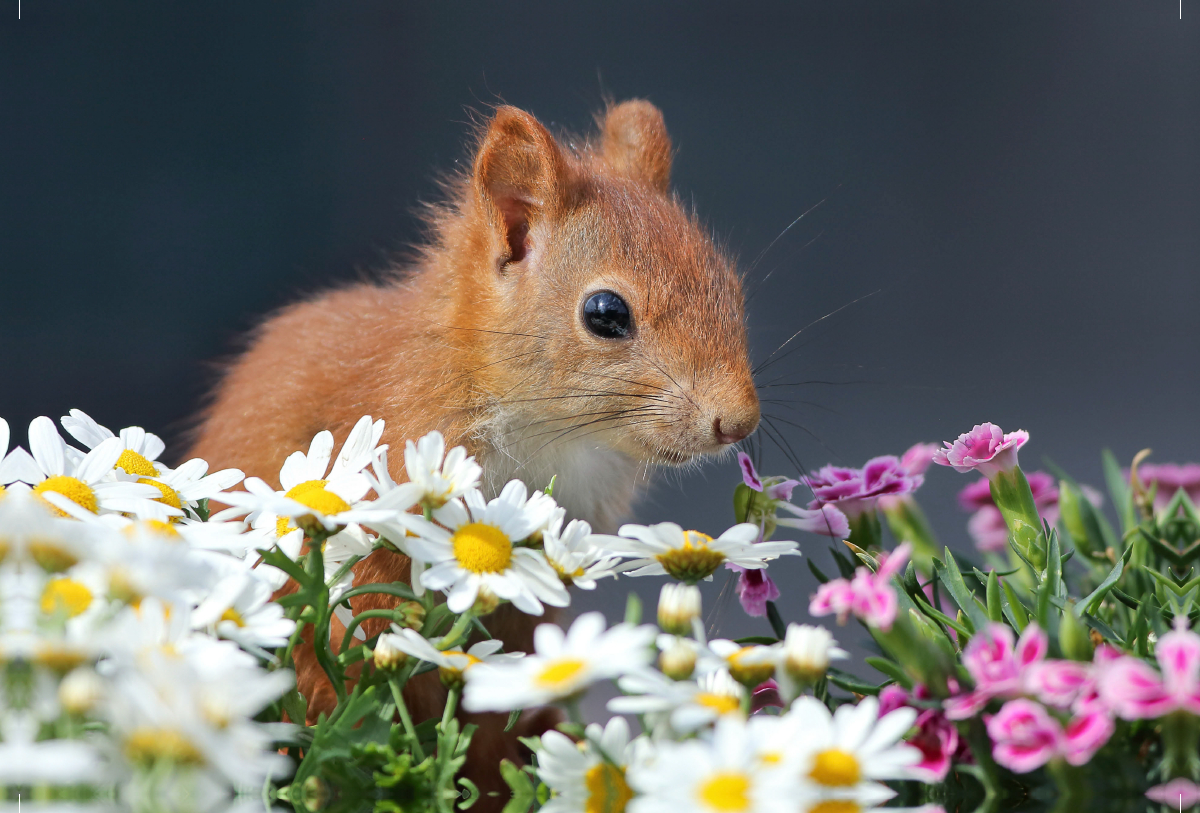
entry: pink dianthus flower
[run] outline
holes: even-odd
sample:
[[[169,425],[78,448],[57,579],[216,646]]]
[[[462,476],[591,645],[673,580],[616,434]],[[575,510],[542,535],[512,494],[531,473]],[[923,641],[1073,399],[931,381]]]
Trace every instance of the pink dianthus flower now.
[[[1010,471],[1018,465],[1016,452],[1030,439],[1027,431],[1019,430],[1005,434],[998,426],[990,423],[977,425],[969,432],[961,434],[956,441],[944,441],[944,448],[934,453],[933,462],[952,467],[960,473],[978,471],[990,479],[997,473]]]
[[[898,602],[894,587],[889,582],[903,568],[911,552],[911,544],[905,543],[896,548],[891,554],[884,552],[879,555],[879,568],[874,574],[865,566],[858,567],[852,579],[834,579],[820,586],[810,602],[809,611],[813,616],[836,614],[839,622],[844,624],[851,613],[869,625],[889,632],[896,618]]]
[[[913,492],[924,482],[923,474],[912,474],[903,467],[899,458],[891,454],[871,459],[860,469],[827,465],[810,475],[805,476],[800,479],[813,490],[814,498],[807,508],[817,509],[826,504],[833,504],[849,517],[853,518],[874,508],[879,498],[886,495],[899,496]]]

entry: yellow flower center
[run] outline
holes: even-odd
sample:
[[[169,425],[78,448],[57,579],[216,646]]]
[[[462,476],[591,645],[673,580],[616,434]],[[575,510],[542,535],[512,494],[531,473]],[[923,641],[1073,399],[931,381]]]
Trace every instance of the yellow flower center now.
[[[233,621],[239,628],[247,626],[242,615],[232,607],[230,607],[224,611],[218,621]]]
[[[40,607],[43,614],[52,615],[65,611],[68,618],[73,618],[83,613],[90,606],[93,599],[93,594],[87,586],[73,579],[60,577],[50,580],[46,585],[41,596]]]
[[[128,474],[143,477],[156,477],[159,473],[155,465],[148,459],[139,453],[126,449],[121,454],[113,468],[121,468]]]
[[[751,802],[749,794],[750,786],[749,778],[745,774],[732,772],[722,772],[716,774],[699,786],[697,794],[701,801],[710,809],[718,811],[743,811],[750,808]]]
[[[142,764],[152,764],[161,760],[179,764],[204,764],[204,758],[197,748],[178,732],[172,729],[141,727],[132,731],[125,742],[125,753],[131,761]]]
[[[807,809],[807,813],[861,813],[862,809],[855,801],[849,800],[825,800]]]
[[[351,506],[338,495],[326,489],[327,480],[312,480],[300,483],[286,492],[285,496],[319,512],[324,515],[334,515],[350,510]]]
[[[760,758],[764,764],[775,765],[781,763],[783,756],[781,752],[775,751],[761,753]]]
[[[477,573],[499,573],[509,568],[512,558],[512,544],[508,537],[497,527],[483,523],[476,522],[463,525],[453,535],[451,540],[455,557],[462,568]]]
[[[39,648],[34,657],[34,661],[38,664],[58,672],[67,673],[84,662],[85,657],[79,650],[56,644],[49,644]]]
[[[715,710],[720,714],[727,714],[736,711],[740,708],[740,703],[738,699],[730,695],[705,692],[699,692],[693,698],[693,702],[701,706]]]
[[[137,479],[138,484],[144,484],[154,486],[162,495],[154,500],[174,508],[178,509],[182,508],[181,500],[177,492],[168,485],[159,481],[144,477]]]
[[[584,778],[588,796],[585,806],[586,813],[622,813],[633,794],[625,779],[625,769],[606,762],[599,762],[586,772]]]
[[[50,540],[30,541],[27,548],[32,559],[44,570],[48,572],[60,572],[69,568],[78,562],[78,558],[69,550]]]
[[[834,748],[820,752],[815,759],[814,766],[808,776],[819,784],[830,787],[846,787],[858,784],[861,777],[861,769],[857,758],[849,752]]]
[[[679,580],[691,583],[710,576],[725,559],[725,555],[708,547],[713,538],[703,533],[695,530],[685,532],[683,545],[655,557],[670,576]]]
[[[34,493],[40,495],[46,492],[54,492],[62,495],[84,509],[94,513],[98,513],[98,503],[95,493],[90,486],[76,478],[63,475],[56,475],[47,478],[33,488]],[[54,506],[43,497],[43,500],[57,516],[70,518],[69,514]]]
[[[124,570],[116,569],[109,574],[109,594],[111,598],[129,604],[138,610],[143,596]]]
[[[536,680],[539,684],[549,687],[560,687],[568,683],[582,672],[586,666],[586,662],[582,659],[572,658],[566,658],[552,662],[537,675]]]
[[[177,540],[183,538],[172,524],[163,520],[153,519],[147,519],[141,521],[135,525],[128,526],[127,531],[131,536],[136,528],[139,527],[153,534]]]
[[[448,650],[443,653],[448,657],[455,656],[461,656],[467,659],[468,663],[460,669],[441,667],[438,670],[440,679],[445,686],[461,686],[464,680],[463,676],[466,670],[481,662],[479,658],[459,650]]]

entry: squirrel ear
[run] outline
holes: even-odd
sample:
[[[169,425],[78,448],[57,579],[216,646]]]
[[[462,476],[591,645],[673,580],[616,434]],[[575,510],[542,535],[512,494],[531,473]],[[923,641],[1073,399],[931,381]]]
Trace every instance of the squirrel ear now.
[[[507,252],[501,263],[518,262],[527,254],[529,222],[556,205],[566,174],[566,164],[554,138],[532,115],[511,106],[500,106],[490,123],[475,158],[473,174],[476,190],[500,215]]]
[[[656,106],[645,100],[630,100],[609,108],[603,122],[603,155],[611,167],[621,175],[645,182],[663,192],[668,192],[672,159],[672,147],[661,112]]]

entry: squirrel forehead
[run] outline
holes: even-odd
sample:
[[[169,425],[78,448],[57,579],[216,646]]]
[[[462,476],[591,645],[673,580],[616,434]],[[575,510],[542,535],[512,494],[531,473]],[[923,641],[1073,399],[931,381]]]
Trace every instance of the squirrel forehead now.
[[[718,295],[727,302],[732,294],[741,307],[741,282],[732,262],[719,250],[706,230],[672,198],[630,183],[611,182],[593,185],[559,221],[557,229],[564,258],[592,272],[618,274],[634,283],[661,286],[689,296]]]

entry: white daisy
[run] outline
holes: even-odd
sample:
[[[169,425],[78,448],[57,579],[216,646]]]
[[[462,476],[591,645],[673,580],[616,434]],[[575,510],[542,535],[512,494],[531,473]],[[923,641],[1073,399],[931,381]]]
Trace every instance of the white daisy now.
[[[140,477],[136,482],[154,485],[162,493],[159,501],[171,506],[184,509],[192,516],[198,516],[199,501],[210,499],[235,486],[245,478],[243,472],[235,468],[226,469],[208,474],[208,462],[195,457],[174,469],[159,468],[159,474],[152,477]]]
[[[81,523],[56,517],[54,507],[36,497],[28,485],[22,482],[10,485],[0,503],[0,551],[7,555],[11,553],[17,561],[31,561],[47,572],[61,572],[86,559],[95,551],[89,543],[91,534],[81,528]]]
[[[831,660],[847,658],[849,653],[839,647],[829,631],[822,627],[792,623],[788,625],[784,641],[775,650],[778,656],[776,679],[783,699],[788,703],[799,695],[806,686],[811,686],[826,674]]]
[[[286,645],[296,626],[295,622],[284,617],[284,608],[272,601],[272,588],[253,571],[245,570],[237,561],[225,556],[212,557],[229,560],[223,574],[192,613],[192,623],[197,629],[209,628],[219,636],[231,640],[252,651],[260,651]]]
[[[749,569],[764,569],[766,562],[786,554],[799,555],[796,542],[776,541],[757,542],[760,530],[752,523],[743,523],[732,527],[715,539],[699,531],[686,531],[675,523],[665,522],[650,526],[628,524],[619,528],[619,537],[605,537],[606,546],[615,553],[638,558],[624,565],[631,576],[666,575],[689,584],[702,579],[709,580],[720,565],[727,562]]]
[[[60,419],[63,428],[73,437],[90,450],[94,449],[107,440],[118,436],[122,443],[122,452],[115,465],[130,475],[142,477],[155,477],[166,469],[157,459],[165,449],[165,444],[157,435],[147,432],[142,427],[128,427],[121,430],[119,436],[97,422],[80,410],[72,409],[69,415]]]
[[[372,466],[375,476],[375,488],[381,499],[389,507],[404,511],[420,502],[435,509],[479,486],[482,469],[461,445],[445,453],[445,442],[441,433],[435,430],[422,437],[415,443],[407,440],[404,454],[407,483],[395,484],[388,470],[386,454],[378,454]]]
[[[590,524],[582,520],[572,520],[563,528],[563,516],[556,516],[542,534],[543,550],[547,560],[565,584],[588,590],[595,589],[597,579],[610,576],[616,577],[621,558],[609,552],[598,544],[603,537],[592,533]]]
[[[696,681],[686,680],[674,681],[657,672],[634,673],[622,677],[618,682],[620,689],[628,694],[609,700],[607,707],[613,713],[651,714],[655,729],[666,723],[678,734],[686,734],[711,724],[726,716],[744,718],[743,706],[747,691],[724,670],[716,670],[703,675]]]
[[[715,639],[708,643],[709,650],[722,661],[724,667],[736,681],[752,689],[775,675],[778,653],[778,646],[749,645],[744,646],[728,639]]]
[[[622,717],[613,717],[603,729],[597,724],[587,726],[584,740],[577,744],[560,732],[551,730],[543,734],[541,740],[542,746],[537,755],[538,775],[552,791],[552,797],[540,809],[546,813],[592,813],[596,811],[619,813],[624,810],[633,793],[626,780],[626,772],[630,763],[646,759],[651,745],[644,736],[631,741],[628,723]]]
[[[629,813],[678,813],[683,810],[702,813],[793,813],[801,796],[799,784],[790,778],[786,772],[766,769],[755,759],[748,727],[742,719],[726,718],[717,723],[711,740],[663,741],[656,743],[653,758],[632,764],[628,771],[629,784],[637,793],[628,806]]]
[[[413,527],[419,536],[405,538],[405,545],[415,558],[432,564],[418,578],[424,587],[447,592],[447,605],[452,612],[461,613],[472,608],[483,589],[497,598],[509,600],[524,613],[541,615],[544,602],[553,606],[568,606],[569,597],[559,577],[540,551],[515,545],[539,528],[540,513],[527,510],[527,490],[521,481],[515,480],[507,484],[499,497],[487,503],[476,489],[465,494],[466,504],[457,500],[447,503],[434,514],[444,527],[413,517]]]
[[[432,642],[413,630],[392,624],[392,632],[382,634],[379,638],[380,643],[398,650],[410,656],[437,665],[442,682],[451,685],[462,685],[465,675],[474,667],[481,664],[496,665],[509,663],[523,659],[523,653],[503,653],[499,651],[503,645],[499,640],[485,640],[474,645],[465,651],[456,648],[444,650],[437,649]]]
[[[867,697],[856,706],[848,704],[840,706],[832,715],[823,703],[811,697],[800,697],[780,720],[793,734],[785,759],[789,770],[799,777],[813,795],[832,800],[848,800],[864,806],[880,804],[895,794],[880,782],[884,780],[916,778],[909,770],[922,759],[919,750],[900,741],[914,723],[917,711],[905,706],[879,718],[877,697]]]
[[[372,423],[369,416],[364,416],[354,427],[337,458],[330,464],[334,442],[331,432],[323,431],[315,435],[307,453],[296,451],[286,459],[279,476],[282,490],[277,492],[261,479],[252,476],[244,482],[245,492],[229,492],[221,500],[233,506],[214,516],[219,520],[248,514],[271,513],[277,516],[277,535],[282,536],[289,528],[289,520],[293,520],[310,531],[319,526],[328,532],[351,523],[386,518],[395,512],[374,510],[363,500],[372,486],[361,470],[372,460],[374,446],[383,430],[383,421]]]
[[[57,739],[37,741],[41,724],[35,715],[24,712],[11,712],[0,719],[0,732],[4,738],[0,745],[0,783],[7,785],[82,785],[104,780],[109,772],[99,748],[94,744],[73,740]]]
[[[578,694],[595,681],[644,671],[653,658],[652,642],[655,634],[653,627],[619,624],[606,631],[603,613],[591,612],[579,616],[566,634],[555,624],[540,624],[534,632],[535,652],[513,663],[502,666],[491,665],[471,672],[468,677],[463,707],[471,711],[504,711],[541,705]]]
[[[33,488],[33,492],[53,507],[61,516],[79,518],[85,513],[126,512],[138,516],[164,519],[170,516],[181,516],[183,512],[154,501],[161,494],[154,486],[114,480],[113,469],[125,448],[120,438],[107,438],[85,455],[66,444],[49,418],[42,416],[32,420],[29,429],[29,444],[34,467],[24,466],[26,481]]]

